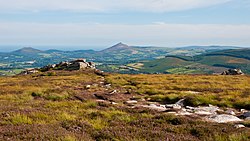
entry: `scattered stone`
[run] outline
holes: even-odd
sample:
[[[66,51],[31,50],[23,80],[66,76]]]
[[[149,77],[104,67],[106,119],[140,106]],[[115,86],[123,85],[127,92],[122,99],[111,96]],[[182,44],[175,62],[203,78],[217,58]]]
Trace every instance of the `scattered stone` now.
[[[104,75],[105,77],[105,75],[104,71],[103,71],[96,69],[95,68],[95,72],[94,70],[95,74],[96,74],[103,77]],[[103,80],[104,80],[104,79],[103,78]]]
[[[240,112],[243,113],[248,112],[246,109],[240,109]]]
[[[222,111],[219,109],[220,108],[212,105],[208,105],[210,106],[202,107],[196,107],[186,106],[187,111],[192,113],[196,113],[195,114],[203,116],[208,115],[212,115],[217,114],[217,111]]]
[[[250,112],[246,112],[242,115],[246,118],[250,117]]]
[[[216,114],[217,111],[221,111],[219,108],[219,107],[211,105],[207,106],[209,107],[199,107],[194,110],[197,111],[201,111],[213,114]]]
[[[165,105],[164,108],[162,105],[158,106],[154,104],[149,104],[151,105],[144,105],[141,107],[147,108],[161,112],[166,111]]]
[[[231,115],[222,114],[220,115],[213,115],[206,118],[208,121],[220,123],[236,122],[241,122],[242,120],[235,116]]]
[[[189,112],[185,109],[183,109],[179,111],[178,112],[176,115],[186,116],[193,115],[193,113]]]
[[[113,102],[110,103],[113,105],[117,105],[119,103]]]
[[[166,113],[171,114],[178,115],[177,112],[173,111],[171,111]]]
[[[166,108],[165,105],[160,105],[160,107]]]
[[[233,111],[235,110],[229,109],[225,111],[226,114],[235,115],[237,114]]]
[[[99,99],[97,100],[95,101],[97,102],[105,102],[105,100]]]
[[[195,110],[195,107],[187,106],[186,105],[186,109],[193,110]]]
[[[211,115],[215,114],[208,111],[207,111],[198,110],[194,112],[195,114],[203,116],[210,115]]]
[[[135,100],[128,100],[130,101],[126,101],[125,104],[132,105],[139,103]]]
[[[184,103],[186,99],[180,99],[179,101],[174,104],[181,106],[182,108],[184,105]]]
[[[250,121],[250,117],[246,117],[248,118],[245,118],[245,120]]]
[[[237,124],[233,126],[237,129],[241,128],[245,128],[246,127],[242,124]]]
[[[95,87],[96,87],[100,86],[99,85],[95,83],[93,84],[91,85]]]
[[[111,84],[107,84],[104,86],[108,89],[112,88],[111,87]]]
[[[241,69],[229,69],[229,70],[222,72],[221,75],[244,75],[244,74]]]
[[[28,68],[30,69],[26,69],[19,74],[21,75],[25,75],[37,73],[39,72],[39,69],[33,68]]]
[[[191,94],[200,94],[200,92],[192,91],[186,91],[186,93]]]
[[[171,109],[176,110],[180,110],[182,107],[180,105],[176,104],[166,104],[165,107]]]
[[[98,94],[94,94],[95,97],[102,100],[109,100],[107,98],[103,96]]]
[[[113,91],[108,94],[113,94],[117,93],[117,90],[113,90]]]
[[[84,88],[89,89],[91,88],[91,85],[85,85],[87,86]]]

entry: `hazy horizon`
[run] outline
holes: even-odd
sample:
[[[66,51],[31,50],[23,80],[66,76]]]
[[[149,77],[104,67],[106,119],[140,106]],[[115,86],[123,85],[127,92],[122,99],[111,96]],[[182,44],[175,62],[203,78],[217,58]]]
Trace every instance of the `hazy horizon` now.
[[[65,51],[69,51],[86,50],[93,50],[98,51],[111,47],[117,44],[112,44],[114,45],[104,46],[95,46],[87,45],[83,46],[79,45],[77,46],[73,46],[67,45],[69,46],[61,45],[37,45],[31,46],[9,45],[0,45],[0,52],[9,52],[24,48],[25,47],[30,47],[36,49],[38,49],[44,51],[52,49]],[[127,45],[131,46],[148,47],[150,46],[154,47],[158,47],[175,48],[187,47],[198,46],[206,47],[213,46],[228,46],[226,45],[192,45],[180,46],[172,47],[168,46],[164,46],[146,45],[131,45],[127,44]],[[250,48],[250,46],[242,46],[228,45],[234,47]],[[123,43],[125,44],[127,43]]]
[[[100,47],[109,47],[118,41],[122,41],[130,45],[149,45],[158,46],[177,47],[197,45],[211,45],[234,46],[250,46],[250,20],[249,16],[250,10],[250,1],[242,0],[180,0],[176,1],[168,0],[121,0],[118,2],[114,0],[94,0],[90,1],[84,0],[53,0],[53,2],[46,0],[12,0],[6,1],[0,0],[0,46],[7,45],[38,46],[48,45],[79,46],[84,46],[86,50],[87,46]]]

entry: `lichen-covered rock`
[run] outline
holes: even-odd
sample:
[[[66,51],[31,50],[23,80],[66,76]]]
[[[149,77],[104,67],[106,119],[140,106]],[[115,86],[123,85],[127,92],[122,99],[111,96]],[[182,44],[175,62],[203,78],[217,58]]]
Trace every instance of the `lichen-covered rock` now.
[[[222,114],[220,115],[213,115],[206,118],[206,120],[213,122],[221,123],[236,122],[241,122],[242,120],[235,116],[231,115]]]
[[[20,75],[25,75],[37,73],[39,72],[39,70],[34,68],[30,68],[32,69],[27,69],[21,72]]]
[[[44,72],[46,71],[53,70],[70,70],[68,71],[76,70],[91,69],[95,69],[95,64],[92,62],[86,62],[86,59],[78,59],[68,62],[69,61],[64,62],[60,62],[59,64],[48,65],[41,68],[40,70]]]
[[[222,72],[221,75],[244,75],[244,74],[241,69],[229,69],[229,70]]]

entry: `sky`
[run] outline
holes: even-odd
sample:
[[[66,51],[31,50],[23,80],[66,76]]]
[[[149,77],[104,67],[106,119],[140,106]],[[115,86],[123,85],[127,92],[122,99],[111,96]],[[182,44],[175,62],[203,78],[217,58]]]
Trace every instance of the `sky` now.
[[[250,0],[0,0],[0,52],[7,50],[29,46],[44,49],[50,48],[61,49],[95,49],[108,47],[120,42],[132,45],[171,47],[178,47],[196,45],[214,45],[237,46],[250,47]]]

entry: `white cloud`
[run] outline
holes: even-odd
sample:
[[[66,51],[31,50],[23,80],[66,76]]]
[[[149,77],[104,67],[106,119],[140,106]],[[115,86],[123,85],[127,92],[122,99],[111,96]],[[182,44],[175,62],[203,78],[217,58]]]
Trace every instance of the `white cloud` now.
[[[30,11],[59,10],[77,11],[84,12],[99,12],[122,11],[133,11],[154,12],[159,12],[180,11],[190,9],[210,6],[225,3],[233,0],[0,0],[0,11]]]
[[[167,23],[140,25],[112,24],[53,24],[31,23],[0,23],[0,40],[1,44],[20,44],[33,45],[31,44],[41,45],[45,44],[50,45],[56,44],[73,45],[109,45],[121,41],[131,44],[143,45],[148,44],[162,46],[171,46],[200,45],[211,45],[213,44],[230,45],[246,46],[250,45],[250,25],[230,25],[208,24],[167,24]]]

